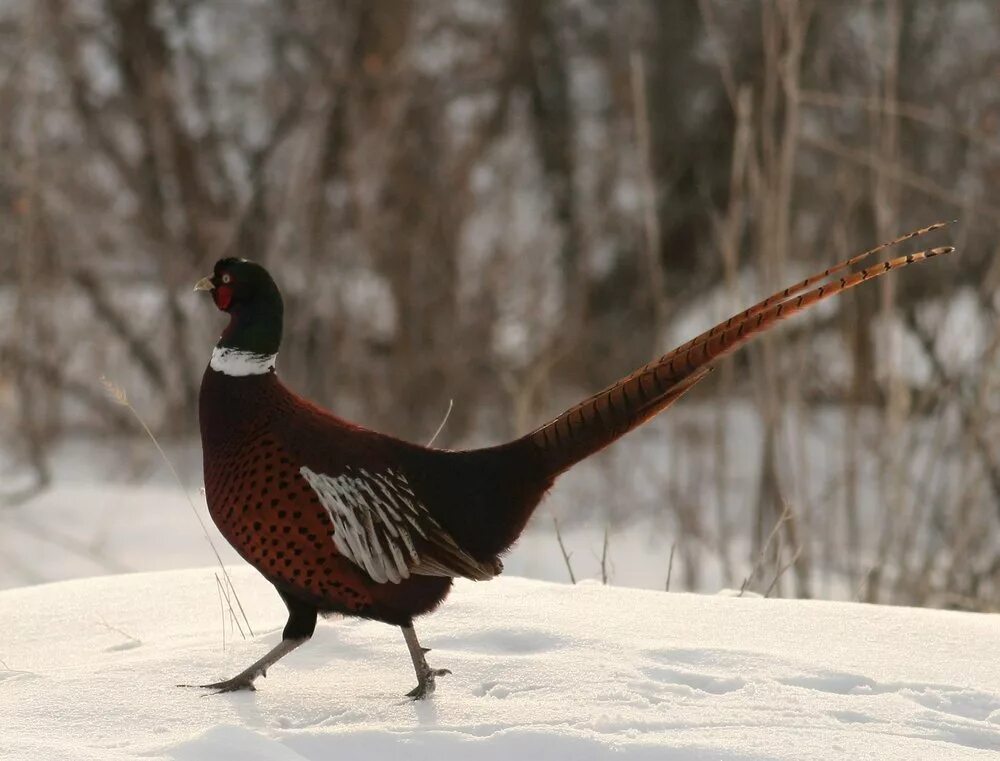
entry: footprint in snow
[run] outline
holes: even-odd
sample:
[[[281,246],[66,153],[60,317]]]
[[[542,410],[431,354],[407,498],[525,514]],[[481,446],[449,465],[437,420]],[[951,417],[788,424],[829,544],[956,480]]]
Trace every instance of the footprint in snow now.
[[[129,640],[118,644],[110,646],[104,649],[104,652],[117,652],[126,651],[140,647],[143,643],[138,640]]]
[[[636,685],[646,697],[655,697],[648,688],[659,694],[668,693],[686,696],[723,695],[738,691],[746,685],[746,679],[732,675],[745,670],[747,663],[761,658],[756,654],[747,652],[713,649],[670,648],[649,650],[645,655],[654,664],[639,670],[647,678],[646,689]]]
[[[333,727],[342,724],[363,722],[366,715],[350,707],[337,710],[322,710],[313,712],[307,711],[303,714],[280,716],[275,720],[275,725],[278,729],[287,730],[295,730],[310,729],[320,727]]]
[[[476,697],[485,697],[487,696],[502,699],[507,698],[511,692],[509,688],[497,682],[483,682],[479,687],[473,689],[472,692]]]
[[[976,690],[945,685],[905,682],[893,682],[881,683],[860,675],[841,672],[820,672],[778,679],[784,685],[840,695],[881,695],[894,693],[932,711],[975,721],[986,721],[1000,709],[1000,696]]]
[[[830,715],[834,718],[843,723],[851,724],[866,723],[872,723],[877,721],[874,717],[860,712],[845,710],[839,710],[835,711],[831,711]]]
[[[541,687],[534,686],[511,687],[496,681],[487,681],[482,683],[477,687],[472,690],[472,694],[478,697],[489,697],[497,699],[505,699],[513,695],[531,692],[541,689]]]
[[[709,648],[659,648],[648,650],[645,654],[648,659],[658,664],[670,667],[685,666],[692,667],[696,670],[725,675],[736,673],[745,673],[749,670],[767,672],[774,671],[776,663],[781,663],[773,655],[744,650]]]
[[[974,690],[932,685],[902,684],[899,691],[901,695],[926,708],[946,714],[978,721],[988,721],[995,712],[1000,711],[1000,698],[994,695]]]
[[[746,685],[746,681],[738,677],[721,677],[708,674],[658,666],[642,668],[642,673],[649,679],[657,683],[671,691],[701,693],[715,695],[722,695],[738,691]],[[671,690],[669,688],[681,688]]]
[[[982,750],[1000,751],[1000,732],[988,725],[971,725],[967,723],[960,724],[952,723],[954,719],[948,720],[916,721],[916,725],[921,727],[939,741]]]
[[[39,674],[33,672],[10,669],[0,669],[0,682],[7,681],[15,681],[25,679],[36,679],[41,678]]]
[[[879,694],[894,691],[892,687],[881,685],[866,677],[854,674],[838,672],[821,672],[816,674],[803,674],[777,679],[778,682],[787,686],[796,687],[822,692],[844,695],[861,694],[868,695]]]

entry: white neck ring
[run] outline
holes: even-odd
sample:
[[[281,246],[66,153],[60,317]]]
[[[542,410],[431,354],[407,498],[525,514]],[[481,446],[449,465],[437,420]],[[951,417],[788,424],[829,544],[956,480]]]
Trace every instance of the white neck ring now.
[[[212,353],[210,364],[211,368],[226,375],[236,377],[267,374],[275,370],[277,354],[263,354],[227,347],[216,346]]]

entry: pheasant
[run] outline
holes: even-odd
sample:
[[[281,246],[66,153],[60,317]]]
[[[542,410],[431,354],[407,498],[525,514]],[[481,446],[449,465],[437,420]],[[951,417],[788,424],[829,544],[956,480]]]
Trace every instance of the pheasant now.
[[[715,362],[780,321],[832,296],[908,264],[951,252],[951,247],[936,248],[882,262],[811,290],[817,283],[890,246],[944,226],[937,223],[871,249],[773,295],[639,369],[532,432],[507,444],[469,451],[440,450],[409,443],[348,422],[293,393],[276,375],[276,360],[282,336],[283,301],[276,283],[262,265],[230,257],[217,261],[212,275],[199,281],[194,290],[209,291],[217,308],[229,314],[229,322],[213,351],[201,384],[199,411],[207,505],[215,524],[240,555],[274,585],[289,611],[281,643],[232,679],[200,686],[219,691],[250,690],[268,668],[313,636],[318,614],[340,613],[400,626],[419,683],[408,695],[416,700],[434,693],[435,678],[451,672],[430,667],[413,627],[414,618],[432,611],[447,597],[454,578],[488,580],[502,572],[501,558],[518,538],[542,497],[560,474],[671,405],[710,373]]]

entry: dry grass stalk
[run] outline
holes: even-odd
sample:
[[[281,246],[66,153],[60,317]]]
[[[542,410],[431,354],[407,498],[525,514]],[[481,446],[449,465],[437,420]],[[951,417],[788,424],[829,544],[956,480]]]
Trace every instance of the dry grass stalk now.
[[[141,640],[138,638],[131,635],[120,628],[108,624],[103,617],[98,617],[98,623],[107,630],[125,637],[129,642],[135,645],[141,644]]]
[[[130,402],[124,389],[107,378],[102,376],[101,382],[110,397],[118,404],[128,409],[139,423],[156,448],[169,469],[191,508],[215,557],[217,562],[242,616],[251,637],[255,636],[248,619],[219,553],[198,510],[189,495],[175,467],[142,417]],[[241,635],[245,636],[241,627]]]
[[[772,544],[776,539],[781,543],[781,532],[784,526],[793,516],[791,505],[786,503],[784,509],[773,527],[759,553],[750,574],[746,577],[741,585],[739,596],[743,595],[754,579],[758,577],[766,564],[768,552]],[[770,591],[783,571],[779,568],[774,581],[767,589]],[[791,563],[797,558],[798,554],[797,548]]]
[[[440,423],[433,434],[428,441],[426,445],[428,447],[432,446],[445,426],[452,412],[454,401],[453,399],[449,399],[448,406],[446,411]]]

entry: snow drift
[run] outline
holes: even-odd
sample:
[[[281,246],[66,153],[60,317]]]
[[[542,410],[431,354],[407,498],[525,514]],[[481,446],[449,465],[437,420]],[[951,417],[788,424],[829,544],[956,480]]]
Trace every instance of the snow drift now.
[[[231,570],[257,637],[243,641],[221,610],[214,569],[149,573],[72,581],[0,592],[0,757],[7,759],[296,759],[508,759],[514,756],[548,759],[992,759],[1000,748],[1000,618],[988,615],[835,603],[678,594],[604,587],[591,582],[572,587],[507,577],[485,584],[461,582],[439,612],[417,623],[433,666],[453,669],[430,701],[415,704],[401,697],[412,685],[412,671],[399,630],[380,624],[339,618],[319,625],[315,639],[273,668],[256,693],[212,695],[174,685],[228,677],[279,640],[285,610],[270,586],[247,567]]]

